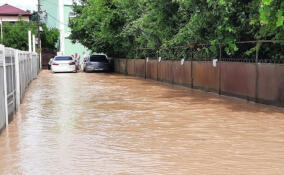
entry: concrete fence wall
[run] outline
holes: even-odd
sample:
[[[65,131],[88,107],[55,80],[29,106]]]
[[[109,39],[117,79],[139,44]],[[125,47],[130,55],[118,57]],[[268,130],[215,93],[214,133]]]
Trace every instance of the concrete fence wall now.
[[[202,62],[194,61],[192,63],[193,72],[192,70],[193,82],[193,87],[203,89],[208,91],[219,92],[219,67],[220,65],[218,63],[217,67],[213,67],[212,62],[207,61]]]
[[[32,80],[36,78],[38,74],[40,69],[39,58],[36,53],[32,53],[21,51],[11,48],[7,48],[0,44],[0,132],[12,119],[17,110],[20,103],[24,96],[26,90]]]
[[[132,59],[115,59],[115,72],[144,78],[194,88],[226,95],[233,96],[266,104],[269,104],[284,107],[284,65],[282,64],[251,63],[229,62],[218,62],[216,67],[214,67],[211,61],[185,61],[183,65],[180,61],[164,60],[160,62],[156,60]]]
[[[134,64],[135,76],[140,77],[145,77],[146,71],[146,69],[145,62],[146,64],[145,60],[138,59],[136,60],[135,60]]]
[[[284,106],[284,64],[259,64],[258,67],[257,87],[257,91],[256,93],[258,102],[264,103],[267,104],[275,104],[279,106]]]
[[[235,96],[243,98],[252,99],[254,99],[256,94],[256,64],[248,63],[229,62],[225,62],[221,64],[221,90],[222,94]]]

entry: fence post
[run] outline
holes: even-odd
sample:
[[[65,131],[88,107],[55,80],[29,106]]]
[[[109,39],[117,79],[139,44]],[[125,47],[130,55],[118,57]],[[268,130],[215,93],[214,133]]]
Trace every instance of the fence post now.
[[[128,58],[126,58],[125,73],[123,74],[128,75],[128,68],[127,70],[128,66]]]
[[[16,93],[15,89],[16,91],[15,87],[16,89],[15,82],[16,84],[15,79],[15,72],[14,68],[15,64],[15,55],[14,55],[15,53],[15,49],[14,49],[9,52],[14,53],[10,55],[11,59],[10,57],[11,60],[11,63],[10,64],[12,77],[10,78],[12,79],[11,84],[13,88],[12,90],[13,96],[12,94],[13,98],[13,115],[15,114],[16,110],[16,103],[15,94],[16,96],[15,91]],[[14,56],[14,60],[13,59]],[[9,104],[8,105],[9,107]]]
[[[42,60],[41,51],[40,54],[37,54],[38,63],[40,64],[39,68],[38,66],[37,77],[40,72],[42,68]]]
[[[16,106],[17,110],[20,104],[20,79],[19,64],[20,64],[19,61],[19,51],[17,50],[15,50],[15,71],[16,87]]]
[[[3,50],[3,63],[4,79],[4,96],[5,100],[4,98],[5,108],[5,115],[6,123],[6,127],[8,127],[9,120],[8,117],[8,112],[9,114],[8,107],[8,103],[7,94],[8,96],[7,87],[7,82],[6,67],[6,59],[5,48],[6,47],[2,46]]]
[[[42,43],[40,39],[39,45],[40,43],[40,49],[38,55],[37,53],[39,64],[39,70],[43,69],[42,68],[42,45],[41,47]]]
[[[121,59],[117,58],[118,62],[117,60],[118,69],[118,73],[120,73],[120,66],[121,68],[120,64],[120,60]]]
[[[33,79],[33,75],[34,77],[33,73],[34,69],[33,71],[33,63],[32,54],[33,53],[29,52],[30,63],[31,67],[31,72],[30,77],[31,75],[30,79],[32,82]]]
[[[160,49],[158,49],[157,52],[157,81],[159,81],[159,61],[160,53]]]
[[[193,68],[193,48],[191,48],[191,88],[194,88],[194,81]]]
[[[147,74],[146,76],[147,72],[147,62],[148,58],[145,58],[145,66],[144,70],[145,74],[144,73],[144,78],[147,79]]]
[[[222,91],[221,86],[222,86],[221,82],[222,78],[221,76],[222,70],[222,66],[221,68],[222,64],[222,46],[223,45],[219,44],[219,95],[223,94],[222,93]]]
[[[258,102],[258,81],[259,73],[258,66],[259,54],[259,50],[258,46],[259,42],[257,40],[256,45],[256,57],[255,61],[256,69],[256,79],[255,83],[256,81],[255,86],[255,102]]]
[[[134,61],[134,76],[136,76],[136,59],[138,58],[135,58]]]

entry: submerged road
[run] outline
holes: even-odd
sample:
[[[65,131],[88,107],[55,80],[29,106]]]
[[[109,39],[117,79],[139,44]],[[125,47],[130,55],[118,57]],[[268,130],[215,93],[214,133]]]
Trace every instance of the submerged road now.
[[[15,118],[0,136],[0,174],[7,175],[51,175],[62,174],[66,175],[91,174],[118,174],[122,175],[135,174],[148,175],[159,174],[164,175],[168,174],[175,175],[189,174],[194,175],[284,175],[284,109],[258,104],[249,103],[245,101],[187,89],[177,88],[154,82],[120,75],[104,74],[87,74],[83,73],[71,74],[53,74],[48,71],[42,71],[37,80],[33,81]]]

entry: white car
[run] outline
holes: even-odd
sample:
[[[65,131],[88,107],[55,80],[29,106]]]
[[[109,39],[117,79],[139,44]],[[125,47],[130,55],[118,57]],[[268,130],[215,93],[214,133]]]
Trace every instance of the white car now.
[[[75,72],[76,74],[77,70],[75,62],[71,56],[57,56],[53,59],[51,67],[52,72],[56,73],[57,72]]]

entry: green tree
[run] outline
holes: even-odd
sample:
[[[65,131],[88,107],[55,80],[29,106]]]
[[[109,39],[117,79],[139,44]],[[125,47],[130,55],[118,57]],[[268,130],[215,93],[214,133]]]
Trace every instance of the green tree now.
[[[7,47],[10,47],[15,48],[21,50],[28,50],[28,31],[32,31],[32,32],[36,37],[37,35],[37,29],[38,31],[37,23],[31,22],[20,21],[16,23],[3,22],[3,41],[1,41],[1,44],[3,44]],[[42,38],[42,47],[45,48],[51,49],[55,50],[55,45],[58,40],[59,35],[59,31],[56,29],[48,29],[45,24],[42,24],[43,29]]]
[[[50,29],[45,25],[47,24],[42,24],[43,32],[41,35],[41,40],[42,48],[51,50],[55,50],[57,49],[56,46],[57,41],[58,43],[59,35],[60,35],[59,30],[55,28],[50,28]]]
[[[222,43],[223,51],[229,58],[235,55],[244,56],[252,55],[255,50],[260,48],[260,46],[247,47],[246,45],[236,45],[237,41],[259,40],[264,39],[279,40],[284,39],[284,2],[281,0],[198,0],[85,0],[79,5],[74,3],[74,9],[76,14],[75,18],[71,20],[70,26],[72,30],[71,39],[75,42],[80,42],[91,50],[99,52],[104,52],[110,55],[117,55],[131,57],[134,55],[132,51],[136,48],[169,48],[176,46],[186,45],[190,43],[206,43],[211,44],[203,51],[208,55],[213,57],[217,56],[219,43]],[[280,43],[280,47],[265,47],[265,54],[278,52],[282,58],[283,47]]]
[[[3,40],[0,42],[3,44],[7,47],[11,47],[14,48],[21,50],[28,50],[28,32],[29,30],[32,31],[32,34],[37,35],[37,25],[36,23],[32,23],[21,21],[20,21],[16,23],[3,22]]]
[[[74,42],[78,41],[84,45],[88,48],[92,50],[100,52],[107,51],[111,52],[112,55],[117,55],[123,53],[121,46],[123,38],[120,35],[120,34],[125,23],[125,19],[123,15],[117,5],[119,5],[113,0],[92,0],[90,1],[86,1],[87,5],[83,7],[79,6],[74,6],[75,14],[78,16],[70,21],[70,26],[72,30],[70,37]]]

